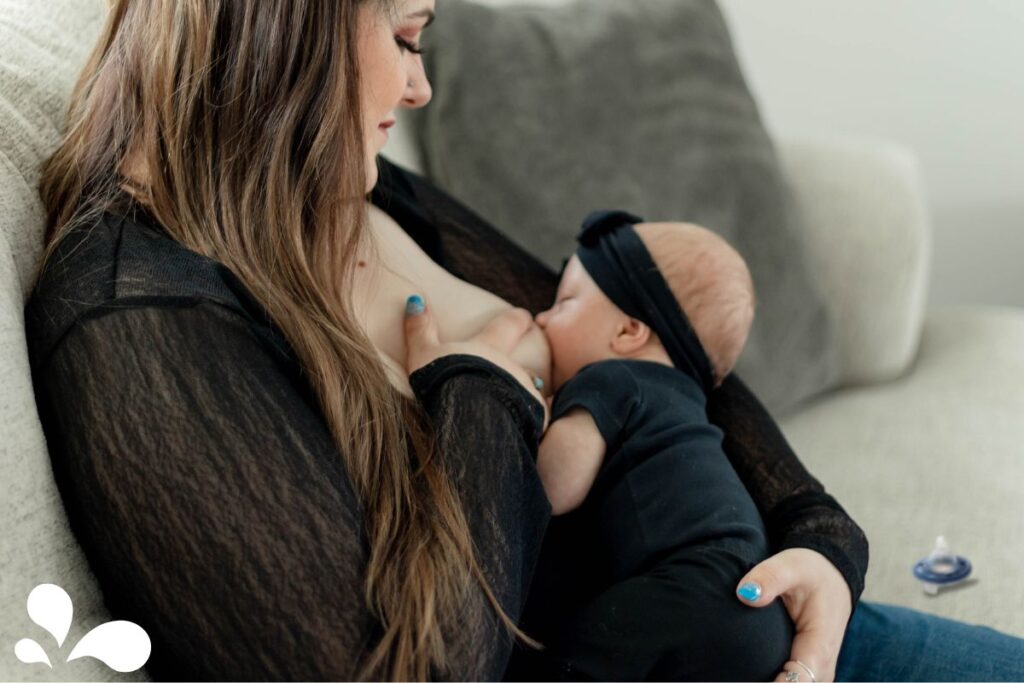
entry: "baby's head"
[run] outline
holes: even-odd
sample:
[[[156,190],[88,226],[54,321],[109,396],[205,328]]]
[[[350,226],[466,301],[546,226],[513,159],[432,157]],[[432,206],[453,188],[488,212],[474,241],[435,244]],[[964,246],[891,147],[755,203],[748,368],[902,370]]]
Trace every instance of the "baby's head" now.
[[[753,322],[755,298],[751,276],[743,259],[725,240],[710,231],[695,225],[674,223],[643,223],[633,226],[692,326],[711,363],[716,387],[732,369],[741,353]],[[587,272],[575,253],[566,264],[553,307],[536,315],[536,320],[549,339],[553,362],[552,389],[556,390],[585,365],[605,359],[628,358],[655,360],[672,364],[657,334],[647,324],[626,314],[608,298]]]

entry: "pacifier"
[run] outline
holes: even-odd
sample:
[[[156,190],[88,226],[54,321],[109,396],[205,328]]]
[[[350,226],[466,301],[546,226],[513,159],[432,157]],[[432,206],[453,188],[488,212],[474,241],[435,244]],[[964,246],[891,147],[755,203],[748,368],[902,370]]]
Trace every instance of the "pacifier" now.
[[[916,563],[913,568],[913,574],[921,582],[926,593],[932,595],[938,594],[940,588],[944,586],[950,586],[963,581],[969,576],[972,570],[972,565],[967,558],[952,553],[947,542],[943,536],[938,536],[934,547],[930,554]]]

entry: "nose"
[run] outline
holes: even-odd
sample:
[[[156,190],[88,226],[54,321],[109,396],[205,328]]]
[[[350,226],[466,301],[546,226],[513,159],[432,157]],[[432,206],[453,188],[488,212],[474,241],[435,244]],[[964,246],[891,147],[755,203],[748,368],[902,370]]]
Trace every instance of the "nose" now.
[[[545,326],[548,315],[548,311],[546,310],[537,314],[534,319],[537,324],[542,328],[546,327]]]
[[[419,108],[425,106],[430,100],[432,96],[432,88],[423,66],[422,57],[417,55],[415,58],[416,66],[410,69],[407,84],[411,82],[412,85],[407,85],[402,102],[403,106],[411,108]]]

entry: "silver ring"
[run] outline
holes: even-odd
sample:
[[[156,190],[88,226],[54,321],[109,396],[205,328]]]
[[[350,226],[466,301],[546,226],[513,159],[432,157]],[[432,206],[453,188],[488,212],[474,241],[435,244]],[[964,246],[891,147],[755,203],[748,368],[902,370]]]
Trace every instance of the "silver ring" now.
[[[786,671],[786,681],[789,683],[795,683],[799,681],[800,675],[798,672],[790,671]]]
[[[804,669],[805,669],[809,676],[812,683],[817,683],[815,675],[813,671],[805,664],[799,660],[793,660],[799,665]]]

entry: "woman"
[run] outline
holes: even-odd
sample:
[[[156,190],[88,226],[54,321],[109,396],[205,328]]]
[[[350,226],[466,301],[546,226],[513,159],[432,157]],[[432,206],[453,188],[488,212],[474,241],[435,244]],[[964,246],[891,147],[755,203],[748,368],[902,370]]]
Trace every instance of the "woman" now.
[[[26,315],[37,400],[64,504],[113,615],[142,624],[154,641],[147,671],[156,678],[206,679],[495,678],[503,675],[515,638],[528,648],[535,644],[517,625],[531,587],[531,604],[544,612],[544,589],[558,584],[558,528],[541,544],[551,511],[532,463],[547,411],[533,381],[547,380],[548,350],[523,308],[537,312],[551,299],[557,276],[419,177],[377,159],[397,107],[423,107],[431,97],[416,44],[432,16],[434,0],[118,0],[73,96],[64,142],[45,166],[40,190],[49,212],[46,253]],[[728,433],[728,452],[782,550],[746,577],[761,587],[755,607],[781,594],[800,631],[792,654],[821,680],[831,677],[850,613],[863,585],[867,545],[855,524],[803,469],[762,407],[737,380],[725,383],[711,404],[712,418]],[[404,317],[403,304],[412,293],[426,296],[425,315]],[[874,648],[883,629],[864,626],[858,642]],[[805,681],[809,673],[793,662],[785,668]]]

